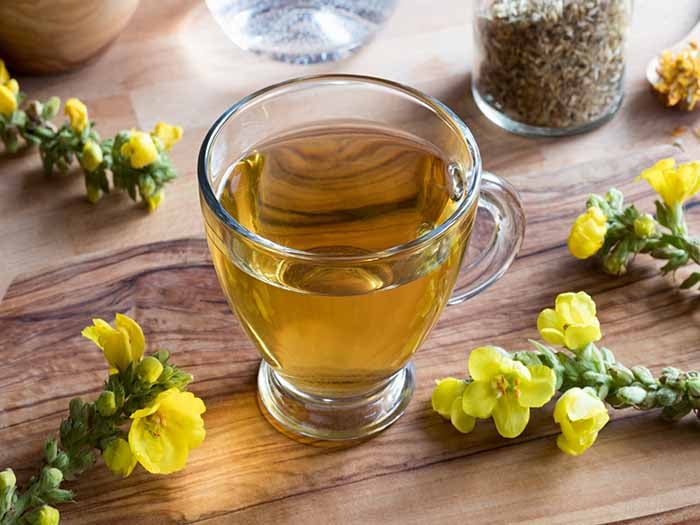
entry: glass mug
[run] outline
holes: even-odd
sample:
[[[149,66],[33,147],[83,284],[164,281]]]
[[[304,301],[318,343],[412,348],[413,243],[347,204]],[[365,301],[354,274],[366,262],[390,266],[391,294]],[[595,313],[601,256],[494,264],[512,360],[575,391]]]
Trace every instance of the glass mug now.
[[[278,427],[306,437],[328,440],[349,440],[367,437],[386,428],[404,412],[414,390],[415,374],[410,358],[431,330],[446,305],[457,304],[481,292],[500,277],[513,261],[524,235],[525,219],[517,194],[509,184],[490,173],[483,173],[478,148],[468,127],[444,104],[411,88],[377,78],[346,75],[326,75],[291,80],[258,91],[232,106],[213,124],[201,147],[198,166],[200,197],[207,238],[220,284],[233,311],[263,357],[258,374],[259,403]],[[494,229],[487,247],[465,258],[478,207],[494,217]]]

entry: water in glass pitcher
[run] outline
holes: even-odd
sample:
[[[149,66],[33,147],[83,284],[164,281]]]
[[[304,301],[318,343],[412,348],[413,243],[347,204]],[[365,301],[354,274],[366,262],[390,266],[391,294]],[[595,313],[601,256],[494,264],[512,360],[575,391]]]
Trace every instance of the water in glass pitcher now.
[[[346,57],[364,45],[387,19],[393,10],[397,0],[205,0],[212,14],[231,40],[241,48],[287,62],[305,64],[337,60]]]

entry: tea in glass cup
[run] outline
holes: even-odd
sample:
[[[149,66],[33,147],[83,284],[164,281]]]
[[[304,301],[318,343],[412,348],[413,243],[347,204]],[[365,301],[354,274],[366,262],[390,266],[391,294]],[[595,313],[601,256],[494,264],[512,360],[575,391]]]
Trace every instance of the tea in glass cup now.
[[[480,202],[499,222],[499,232],[478,269],[479,276],[452,301],[458,301],[483,289],[510,264],[521,239],[524,220],[512,189],[491,175],[482,201],[478,199],[482,175],[478,150],[467,128],[443,104],[402,86],[373,78],[333,75],[295,80],[258,92],[230,109],[214,126],[203,144],[199,169],[202,206],[209,245],[219,281],[233,311],[263,357],[258,380],[261,405],[282,428],[312,438],[345,440],[365,437],[386,428],[404,411],[414,389],[414,372],[409,360],[433,327],[453,292]]]

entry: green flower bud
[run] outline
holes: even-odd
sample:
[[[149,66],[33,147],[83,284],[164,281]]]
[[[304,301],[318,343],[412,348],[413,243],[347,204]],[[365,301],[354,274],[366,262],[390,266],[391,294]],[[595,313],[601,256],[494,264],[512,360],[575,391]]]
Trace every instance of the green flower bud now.
[[[157,381],[163,371],[163,365],[158,359],[152,356],[148,356],[139,363],[137,370],[137,374],[146,384],[151,384]]]
[[[73,398],[69,403],[69,411],[71,419],[77,420],[81,418],[83,404],[82,400],[78,398]]]
[[[661,383],[673,386],[679,382],[682,371],[674,367],[667,367],[662,370]]]
[[[86,193],[88,201],[92,204],[96,204],[100,200],[102,196],[102,190],[98,187],[91,184],[86,184]]]
[[[591,385],[592,386],[602,384],[608,384],[609,378],[607,375],[592,371],[586,371],[583,375],[585,381],[587,385]]]
[[[59,511],[55,508],[48,505],[43,505],[43,506],[29,514],[26,521],[31,525],[58,525],[60,518]]]
[[[610,374],[615,385],[619,387],[628,386],[634,381],[635,377],[632,371],[625,366],[620,363],[614,363],[608,367],[608,371]]]
[[[644,385],[649,386],[656,385],[657,383],[653,375],[647,367],[641,366],[634,366],[631,370],[637,380]]]
[[[160,349],[154,353],[153,356],[158,359],[162,364],[166,363],[169,358],[169,354],[170,355],[168,351],[164,349]]]
[[[610,188],[606,195],[606,200],[612,209],[617,210],[621,210],[624,203],[624,198],[623,193],[615,188]]]
[[[45,467],[42,471],[40,481],[45,490],[53,489],[54,488],[58,488],[63,480],[63,475],[62,471],[54,467]]]
[[[80,157],[80,163],[84,170],[91,173],[97,169],[103,161],[103,153],[100,144],[88,139],[83,148]]]
[[[116,404],[116,400],[114,392],[106,390],[101,393],[97,400],[95,404],[97,410],[103,417],[107,417],[111,416],[115,413],[117,408]]]
[[[655,234],[656,230],[656,222],[650,214],[645,214],[635,219],[634,223],[634,227],[635,233],[638,237],[642,238],[646,238],[650,237]]]
[[[606,272],[612,275],[620,276],[625,274],[627,270],[626,265],[627,261],[627,257],[626,253],[624,257],[616,256],[617,255],[614,251],[610,256],[603,258],[603,267]]]
[[[56,488],[45,492],[45,500],[51,503],[61,503],[69,501],[72,501],[74,497],[74,493],[70,490],[60,489]]]
[[[648,391],[646,396],[642,403],[638,405],[639,408],[645,410],[651,409],[657,407],[657,397],[656,399],[657,391]]]
[[[45,458],[47,463],[52,464],[55,460],[57,456],[58,452],[58,447],[56,439],[50,439],[45,443],[44,450]]]
[[[660,406],[667,407],[672,405],[676,403],[678,399],[679,395],[676,391],[666,386],[664,386],[657,391],[656,394],[657,401]]]
[[[611,212],[609,204],[606,199],[596,194],[591,194],[588,198],[586,204],[586,208],[596,207],[602,211],[607,217]]]
[[[12,469],[8,468],[0,472],[0,498],[5,493],[13,489],[16,485],[16,478],[14,473]]]
[[[66,453],[62,452],[58,452],[56,458],[52,463],[55,467],[61,470],[63,470],[67,467],[69,463],[69,459]]]
[[[683,402],[670,406],[664,407],[662,411],[662,417],[670,421],[676,421],[681,419],[690,412],[692,408],[689,403]]]
[[[40,101],[36,100],[32,100],[28,105],[26,111],[27,116],[33,121],[38,122],[42,118],[44,110],[44,105]]]
[[[152,178],[148,176],[143,176],[139,181],[139,189],[141,196],[145,198],[150,196],[154,194],[156,190],[156,185]]]
[[[61,102],[60,98],[56,96],[51,96],[48,100],[44,106],[42,116],[46,119],[51,119],[57,115],[60,108]]]
[[[646,390],[644,388],[637,386],[625,386],[617,390],[617,395],[619,399],[627,404],[632,405],[637,405],[641,404],[644,400],[647,394]]]
[[[700,397],[700,378],[696,377],[692,377],[686,381],[686,387],[689,395],[693,397]]]

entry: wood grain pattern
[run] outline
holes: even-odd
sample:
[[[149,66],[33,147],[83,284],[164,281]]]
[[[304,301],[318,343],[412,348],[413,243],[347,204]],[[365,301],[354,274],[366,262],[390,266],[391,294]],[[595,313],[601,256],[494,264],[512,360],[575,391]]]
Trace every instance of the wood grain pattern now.
[[[680,291],[658,275],[653,261],[639,260],[628,276],[616,280],[600,275],[592,263],[572,260],[562,243],[567,225],[578,212],[587,193],[612,183],[646,204],[652,196],[648,187],[631,183],[639,168],[670,151],[664,146],[617,161],[590,161],[561,171],[532,174],[522,192],[530,222],[526,242],[511,271],[488,292],[460,306],[448,308],[416,358],[418,383],[414,401],[399,422],[375,439],[352,447],[300,444],[275,431],[258,411],[254,387],[258,356],[229,311],[216,280],[204,240],[197,239],[163,242],[124,250],[17,279],[0,305],[0,353],[5,361],[0,373],[0,465],[15,464],[23,478],[29,475],[45,433],[56,426],[71,396],[95,394],[106,370],[100,353],[78,334],[94,315],[109,318],[117,311],[129,313],[143,324],[150,346],[170,348],[177,363],[195,375],[193,390],[207,401],[207,440],[192,454],[188,469],[171,477],[155,477],[140,471],[127,480],[117,480],[101,468],[71,486],[79,492],[79,503],[64,510],[69,523],[107,523],[122,519],[152,523],[370,523],[385,520],[407,523],[427,523],[468,517],[479,522],[591,523],[651,516],[689,516],[700,520],[698,496],[700,473],[691,458],[699,452],[697,421],[690,417],[675,426],[660,422],[655,415],[629,411],[619,413],[601,435],[600,442],[582,458],[570,458],[557,451],[550,407],[536,412],[526,432],[513,442],[499,437],[490,423],[480,424],[471,435],[460,435],[428,407],[433,379],[464,370],[468,348],[489,342],[513,349],[524,347],[527,337],[536,336],[534,322],[538,311],[551,303],[555,294],[566,289],[586,289],[597,299],[606,342],[625,361],[650,365],[655,371],[671,362],[680,367],[700,367],[700,295]],[[699,205],[689,211],[691,228],[700,228]]]
[[[150,476],[141,471],[122,481],[100,467],[71,487],[79,493],[79,503],[62,508],[66,523],[405,523],[472,522],[593,523],[609,522],[674,523],[700,521],[698,422],[690,418],[671,426],[651,414],[628,411],[616,415],[594,448],[581,458],[566,457],[556,449],[551,407],[535,412],[527,432],[512,442],[499,437],[491,424],[481,424],[471,435],[461,436],[429,409],[432,380],[465,369],[467,350],[489,341],[516,350],[535,334],[535,316],[559,291],[585,289],[597,299],[607,344],[625,361],[645,363],[657,372],[664,366],[700,367],[700,298],[659,277],[656,263],[640,257],[629,275],[615,280],[599,274],[592,263],[573,260],[565,251],[566,232],[588,193],[615,185],[648,210],[653,196],[647,185],[632,183],[639,171],[661,157],[679,153],[669,133],[677,127],[697,125],[698,116],[661,109],[655,102],[644,79],[645,62],[660,48],[678,41],[697,21],[700,11],[697,0],[636,1],[625,103],[613,122],[590,134],[559,140],[535,140],[509,135],[484,120],[467,93],[471,65],[470,4],[460,1],[405,0],[372,45],[347,62],[302,68],[266,61],[238,50],[226,40],[199,0],[170,0],[166,2],[143,2],[128,28],[104,55],[77,74],[38,79],[20,78],[23,90],[34,96],[78,96],[85,99],[103,136],[136,125],[149,129],[160,118],[185,125],[186,137],[172,152],[181,174],[156,214],[148,215],[121,195],[109,196],[95,209],[84,201],[81,177],[44,180],[34,152],[0,159],[0,295],[18,272],[31,272],[13,281],[0,308],[0,467],[14,465],[23,481],[36,469],[36,455],[47,432],[56,427],[71,396],[97,393],[106,371],[99,352],[78,334],[94,315],[109,318],[117,311],[130,313],[142,323],[151,346],[170,348],[177,363],[195,375],[193,390],[207,401],[207,440],[192,455],[188,469],[169,477]],[[509,274],[483,295],[447,311],[416,357],[418,383],[414,400],[400,421],[375,439],[349,448],[299,444],[277,433],[259,413],[254,392],[258,356],[229,311],[218,286],[204,242],[194,174],[196,153],[207,127],[233,100],[267,84],[297,75],[332,71],[374,74],[414,85],[450,104],[474,130],[487,168],[505,176],[522,192],[528,218],[528,233],[521,253]],[[685,158],[700,158],[700,142],[687,132]],[[700,204],[689,209],[690,228],[700,232]]]

